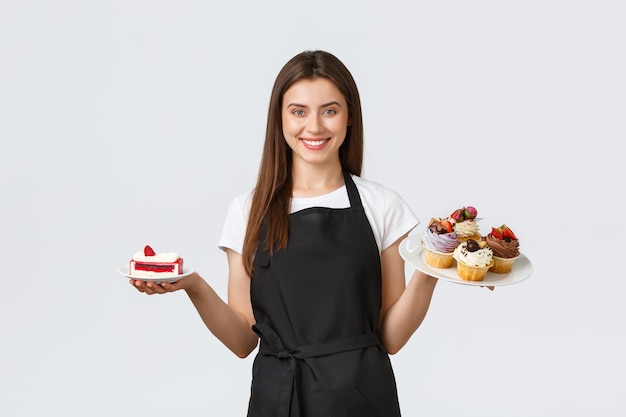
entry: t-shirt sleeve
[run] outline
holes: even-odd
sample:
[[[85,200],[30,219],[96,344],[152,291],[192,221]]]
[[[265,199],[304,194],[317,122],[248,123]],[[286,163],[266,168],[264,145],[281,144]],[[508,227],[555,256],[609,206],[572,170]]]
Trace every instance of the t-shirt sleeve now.
[[[244,239],[247,226],[250,205],[251,193],[246,193],[237,197],[230,203],[218,243],[218,247],[222,250],[231,249],[239,253],[242,253]]]
[[[384,215],[384,222],[385,226],[381,244],[381,251],[392,245],[399,238],[413,229],[419,224],[419,220],[405,201],[395,191],[385,188],[384,191],[384,200],[385,204]]]

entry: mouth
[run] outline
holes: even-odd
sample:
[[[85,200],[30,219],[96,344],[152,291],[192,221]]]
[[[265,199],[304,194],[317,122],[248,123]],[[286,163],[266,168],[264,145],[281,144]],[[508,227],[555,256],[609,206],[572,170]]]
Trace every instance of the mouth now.
[[[329,138],[325,138],[319,139],[320,138],[312,139],[304,139],[302,138],[300,139],[304,145],[307,149],[312,149],[314,150],[323,148],[330,140]]]

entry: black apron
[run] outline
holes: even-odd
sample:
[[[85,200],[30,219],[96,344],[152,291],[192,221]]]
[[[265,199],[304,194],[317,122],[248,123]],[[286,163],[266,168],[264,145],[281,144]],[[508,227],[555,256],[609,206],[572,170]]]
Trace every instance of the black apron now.
[[[272,255],[262,249],[266,234],[266,226],[262,229],[260,243],[254,258],[254,275],[251,279],[251,299],[256,323],[252,328],[260,337],[259,351],[254,361],[248,417],[400,417],[395,380],[389,358],[376,333],[381,305],[381,269],[379,251],[357,189],[350,175],[343,173],[350,202],[350,208],[336,209],[313,207],[290,214],[288,246]]]

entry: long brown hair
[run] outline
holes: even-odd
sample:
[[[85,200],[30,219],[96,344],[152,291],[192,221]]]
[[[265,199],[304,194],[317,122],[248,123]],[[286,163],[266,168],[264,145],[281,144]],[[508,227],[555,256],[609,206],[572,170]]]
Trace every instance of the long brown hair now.
[[[244,268],[249,275],[253,276],[253,257],[259,243],[263,223],[267,219],[267,235],[262,248],[271,252],[287,247],[290,204],[292,191],[292,174],[291,170],[292,152],[285,140],[282,127],[282,109],[284,93],[296,82],[304,79],[325,78],[334,83],[344,96],[348,105],[349,124],[345,140],[339,150],[339,155],[342,168],[353,175],[361,175],[363,155],[363,128],[360,98],[356,84],[350,72],[340,60],[330,53],[323,51],[305,51],[290,59],[280,71],[275,81],[270,99],[265,140],[257,182],[253,195],[248,223],[242,252]]]

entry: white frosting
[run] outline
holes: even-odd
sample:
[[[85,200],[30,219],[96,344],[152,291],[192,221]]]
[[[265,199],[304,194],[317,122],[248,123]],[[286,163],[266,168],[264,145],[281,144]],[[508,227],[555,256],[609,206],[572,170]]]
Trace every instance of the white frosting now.
[[[162,253],[157,254],[154,256],[145,256],[143,250],[135,254],[132,259],[138,262],[175,262],[181,257],[176,253],[172,252]]]
[[[467,243],[465,242],[458,246],[454,251],[453,256],[457,261],[462,262],[468,265],[473,266],[484,267],[488,266],[492,262],[492,258],[493,254],[491,249],[487,246],[474,252],[469,252],[467,249]]]
[[[458,237],[471,237],[479,233],[479,227],[476,219],[472,220],[468,220],[460,222],[454,224],[454,230]]]

